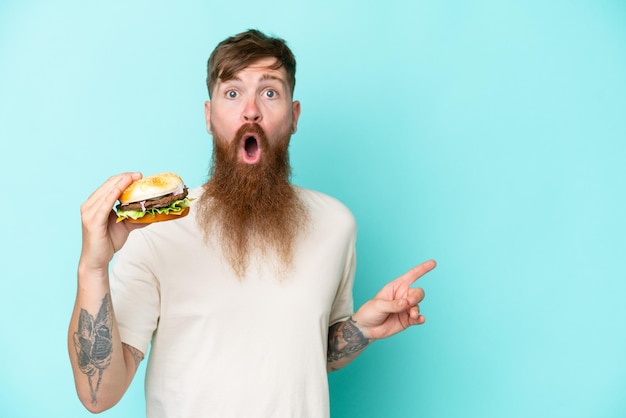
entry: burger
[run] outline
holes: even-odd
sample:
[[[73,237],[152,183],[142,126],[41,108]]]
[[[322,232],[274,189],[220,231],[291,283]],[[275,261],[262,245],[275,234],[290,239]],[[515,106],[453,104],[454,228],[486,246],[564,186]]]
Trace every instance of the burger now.
[[[187,196],[188,190],[180,177],[176,173],[166,172],[145,177],[132,183],[119,197],[119,203],[115,208],[118,217],[117,222],[125,220],[134,223],[151,223],[183,218],[189,213],[190,200]]]

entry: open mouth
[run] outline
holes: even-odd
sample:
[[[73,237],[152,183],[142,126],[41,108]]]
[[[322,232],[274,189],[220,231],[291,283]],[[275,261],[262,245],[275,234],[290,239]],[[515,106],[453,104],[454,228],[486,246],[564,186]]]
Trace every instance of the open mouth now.
[[[242,148],[242,158],[245,163],[250,164],[255,164],[259,162],[261,155],[261,150],[258,139],[253,135],[247,135],[243,137]]]

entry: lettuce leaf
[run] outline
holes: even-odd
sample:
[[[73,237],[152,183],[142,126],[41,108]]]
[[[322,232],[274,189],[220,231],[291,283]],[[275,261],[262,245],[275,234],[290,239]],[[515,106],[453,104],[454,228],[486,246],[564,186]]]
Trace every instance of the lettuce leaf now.
[[[154,216],[157,214],[179,214],[183,212],[185,208],[190,207],[190,199],[187,197],[183,198],[185,199],[177,200],[171,204],[167,207],[159,208],[155,208],[149,209],[145,211],[135,211],[131,210],[127,211],[119,210],[116,211],[118,217],[116,222],[120,222],[127,218],[136,219],[146,216]]]

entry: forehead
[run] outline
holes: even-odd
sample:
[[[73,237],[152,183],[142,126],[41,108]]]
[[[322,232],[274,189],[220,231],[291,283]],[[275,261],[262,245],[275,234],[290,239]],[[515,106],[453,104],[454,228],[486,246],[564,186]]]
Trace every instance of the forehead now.
[[[218,78],[217,83],[218,84],[232,80],[240,81],[250,79],[254,81],[273,79],[286,83],[287,75],[285,68],[281,66],[277,68],[277,59],[273,57],[266,57],[253,62],[235,73],[227,79]]]
[[[274,69],[277,65],[277,59],[273,57],[265,57],[267,58],[262,58],[253,62],[243,69],[244,70],[248,69],[255,70],[262,70],[266,69],[267,70],[277,71],[282,70],[284,73],[284,69],[281,65],[278,69]]]

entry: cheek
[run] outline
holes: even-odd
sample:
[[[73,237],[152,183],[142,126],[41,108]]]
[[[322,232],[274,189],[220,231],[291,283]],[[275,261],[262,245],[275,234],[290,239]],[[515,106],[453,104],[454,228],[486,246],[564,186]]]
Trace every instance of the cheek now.
[[[219,115],[212,114],[210,121],[212,133],[214,136],[217,135],[222,137],[231,138],[239,127],[237,124]]]
[[[291,112],[280,115],[283,117],[278,117],[271,120],[275,121],[268,126],[268,131],[270,131],[275,135],[279,136],[283,136],[287,134],[291,134],[292,126],[292,121]]]

